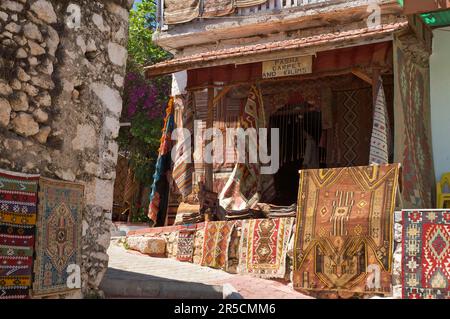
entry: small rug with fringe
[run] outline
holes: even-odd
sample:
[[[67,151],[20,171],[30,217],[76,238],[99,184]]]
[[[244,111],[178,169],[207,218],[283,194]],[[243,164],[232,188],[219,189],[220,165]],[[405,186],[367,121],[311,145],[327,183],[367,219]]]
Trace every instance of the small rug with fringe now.
[[[238,272],[243,275],[247,274],[263,278],[284,278],[286,273],[286,255],[290,238],[295,220],[295,218],[262,219],[257,219],[247,220],[243,222],[240,246],[240,255]]]
[[[68,283],[73,283],[69,276],[74,272],[77,267],[81,267],[81,251],[82,217],[84,206],[84,188],[83,184],[56,180],[45,178],[41,178],[39,182],[39,209],[37,225],[38,230],[36,238],[36,258],[34,266],[34,271],[35,275],[32,292],[34,296],[40,296],[51,295],[70,292],[81,287],[71,287]]]
[[[183,230],[179,230],[178,234],[177,251],[177,259],[178,261],[187,262],[193,262],[194,247],[194,243],[196,231],[195,229],[181,229]]]

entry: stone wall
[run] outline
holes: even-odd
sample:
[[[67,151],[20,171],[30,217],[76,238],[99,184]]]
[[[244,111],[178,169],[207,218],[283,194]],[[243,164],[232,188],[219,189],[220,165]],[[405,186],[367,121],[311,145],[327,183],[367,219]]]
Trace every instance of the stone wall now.
[[[85,295],[95,294],[109,262],[106,250],[109,245],[113,189],[118,149],[115,139],[118,135],[122,101],[121,92],[123,85],[127,58],[128,14],[134,0],[1,0],[0,7],[0,168],[27,173],[39,173],[43,176],[70,181],[85,182],[86,206],[83,218],[83,242],[82,287]]]

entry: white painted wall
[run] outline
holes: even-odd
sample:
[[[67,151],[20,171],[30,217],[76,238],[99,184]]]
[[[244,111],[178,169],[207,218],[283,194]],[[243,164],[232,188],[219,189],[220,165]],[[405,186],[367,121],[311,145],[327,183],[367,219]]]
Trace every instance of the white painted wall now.
[[[436,177],[439,181],[443,172],[450,172],[450,27],[439,29],[434,30],[433,53],[430,59],[431,91],[431,105],[432,135],[434,159]]]

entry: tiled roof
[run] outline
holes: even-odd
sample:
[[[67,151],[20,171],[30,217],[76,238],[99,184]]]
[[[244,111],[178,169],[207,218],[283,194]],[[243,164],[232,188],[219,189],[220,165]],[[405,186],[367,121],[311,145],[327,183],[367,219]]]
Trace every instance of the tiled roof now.
[[[261,44],[251,45],[210,51],[183,57],[176,58],[153,65],[145,68],[147,76],[153,76],[191,69],[201,68],[216,65],[230,64],[229,58],[242,58],[280,51],[305,48],[344,42],[359,39],[363,40],[372,38],[376,39],[390,34],[395,31],[404,28],[409,24],[405,21],[387,24],[384,24],[377,28],[373,29],[365,28],[339,32],[323,34],[309,37],[278,41]]]

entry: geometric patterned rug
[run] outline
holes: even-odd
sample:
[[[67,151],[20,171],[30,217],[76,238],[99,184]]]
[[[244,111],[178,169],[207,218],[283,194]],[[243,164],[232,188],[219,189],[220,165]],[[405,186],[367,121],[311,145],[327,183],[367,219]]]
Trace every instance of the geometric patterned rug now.
[[[205,226],[205,231],[203,245],[203,252],[201,265],[211,267],[211,268],[226,269],[228,260],[229,248],[232,233],[236,223],[235,221],[215,221],[213,222],[207,222]]]
[[[450,210],[403,210],[403,234],[402,247],[403,251],[402,264],[402,295],[404,299],[450,299]]]
[[[38,231],[36,235],[36,259],[34,267],[35,278],[33,284],[33,295],[49,295],[63,293],[70,291],[74,289],[67,284],[73,282],[69,276],[68,270],[73,272],[69,266],[74,265],[81,267],[81,244],[82,216],[84,204],[84,186],[81,184],[55,180],[45,178],[41,178],[39,182],[39,209],[37,225]]]
[[[0,170],[0,299],[24,299],[29,297],[29,291],[31,284],[34,238],[36,219],[37,188],[38,186],[39,175],[29,175]]]
[[[293,284],[295,289],[307,292],[338,294],[344,297],[353,294],[391,294],[393,245],[393,219],[399,168],[399,164],[389,164],[358,167],[350,167],[326,169],[313,169],[300,171],[300,184],[298,196],[298,207],[294,254]]]
[[[240,258],[238,272],[241,274],[248,274],[262,278],[284,278],[286,271],[286,256],[289,239],[290,239],[295,218],[290,217],[288,218],[266,219],[255,219],[243,221],[242,232],[240,246]]]
[[[194,243],[196,231],[195,229],[193,230],[181,230],[178,232],[177,249],[177,256],[176,256],[178,261],[187,262],[193,262],[194,244]]]

